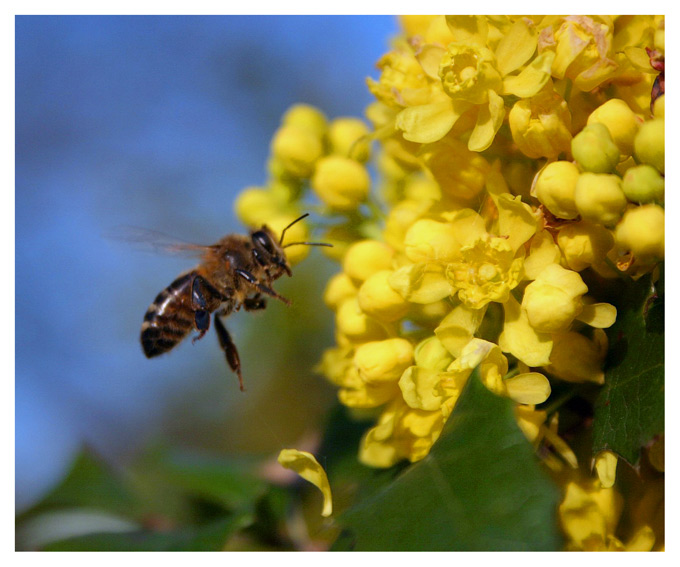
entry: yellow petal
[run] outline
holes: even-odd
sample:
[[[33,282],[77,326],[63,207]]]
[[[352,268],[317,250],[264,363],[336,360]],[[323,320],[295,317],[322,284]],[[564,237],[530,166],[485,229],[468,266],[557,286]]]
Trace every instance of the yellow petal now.
[[[509,352],[523,362],[532,367],[548,365],[550,361],[550,354],[553,346],[553,342],[549,334],[537,333],[530,324],[525,310],[521,309],[520,305],[511,294],[508,300],[504,303],[505,319],[504,329],[499,338],[498,344],[504,352]]]
[[[517,250],[534,235],[538,227],[538,218],[530,206],[522,202],[520,196],[513,197],[511,194],[501,194],[497,200],[497,205],[499,217],[499,235],[507,239],[513,250]]]
[[[412,366],[405,370],[400,379],[399,384],[404,400],[411,408],[429,411],[438,411],[442,403],[441,393],[437,387],[440,381],[439,371]]]
[[[550,397],[551,389],[550,384],[547,378],[542,374],[534,372],[520,374],[505,380],[504,383],[509,397],[515,401],[522,404],[530,404],[534,405],[542,403]]]
[[[610,451],[602,451],[595,457],[595,468],[599,479],[603,488],[610,488],[614,485],[616,476],[616,470],[618,459],[614,453]]]
[[[537,35],[536,28],[527,24],[525,20],[520,19],[513,23],[509,30],[504,34],[495,51],[498,68],[502,75],[507,75],[520,67],[529,60],[534,53],[537,45]]]
[[[452,355],[456,357],[460,357],[464,347],[470,342],[482,321],[486,312],[488,304],[480,309],[473,309],[461,303],[452,310],[441,322],[435,330],[435,335]]]
[[[476,152],[480,152],[488,148],[494,140],[495,136],[502,124],[505,114],[504,100],[492,90],[488,90],[488,105],[483,105],[479,107],[476,124],[468,141],[468,149]]]
[[[467,103],[461,104],[449,99],[442,101],[434,102],[430,104],[409,107],[402,110],[396,117],[396,127],[403,131],[403,137],[407,140],[419,143],[430,143],[438,141],[448,133],[460,116],[469,107]]]
[[[446,49],[440,45],[434,44],[425,44],[422,48],[416,55],[416,57],[424,71],[429,77],[438,81],[440,80],[439,75],[439,65],[442,58],[446,52]]]
[[[433,303],[453,294],[453,288],[444,275],[442,267],[432,264],[420,263],[404,266],[392,273],[388,280],[391,287],[410,302],[422,304]]]
[[[283,449],[279,454],[278,461],[283,467],[292,470],[298,474],[304,479],[316,486],[322,493],[324,501],[323,505],[322,516],[327,517],[332,514],[332,498],[331,491],[327,476],[324,470],[312,454],[294,449]]]
[[[593,327],[600,328],[609,328],[616,320],[617,310],[613,305],[606,303],[595,303],[597,304],[584,305],[583,309],[579,315],[575,318]]]
[[[524,271],[527,279],[534,280],[543,269],[549,265],[560,261],[560,250],[555,243],[551,234],[547,230],[542,230],[533,237],[531,243],[529,256],[524,260]]]
[[[487,16],[461,15],[446,16],[446,22],[456,42],[473,43],[480,45],[485,46],[488,34]]]
[[[651,527],[645,525],[639,529],[625,545],[625,551],[651,551],[656,540],[655,535]]]
[[[529,98],[535,96],[548,82],[551,76],[551,68],[554,57],[554,52],[550,51],[546,51],[534,59],[531,63],[517,75],[505,77],[503,81],[503,94],[513,95],[522,98]]]

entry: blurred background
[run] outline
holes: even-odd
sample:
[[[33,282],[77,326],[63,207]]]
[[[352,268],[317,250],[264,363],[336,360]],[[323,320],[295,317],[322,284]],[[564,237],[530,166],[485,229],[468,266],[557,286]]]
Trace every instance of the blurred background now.
[[[291,308],[271,301],[267,310],[256,314],[236,313],[226,321],[240,351],[247,393],[241,393],[212,332],[193,346],[188,339],[170,354],[150,361],[144,357],[138,340],[142,317],[156,294],[196,261],[191,259],[152,255],[102,236],[117,225],[133,225],[161,231],[183,240],[207,244],[230,232],[245,230],[233,215],[233,199],[243,187],[265,183],[269,142],[285,109],[299,101],[320,107],[328,117],[361,116],[371,97],[364,83],[398,27],[393,17],[78,17],[25,17],[16,17],[16,310],[15,438],[16,513],[26,510],[60,481],[83,446],[123,468],[138,452],[161,443],[221,454],[276,454],[320,426],[335,394],[312,369],[324,348],[332,345],[331,314],[321,303],[324,276],[337,268],[316,249],[294,271],[294,278],[277,281],[277,289],[295,301]]]

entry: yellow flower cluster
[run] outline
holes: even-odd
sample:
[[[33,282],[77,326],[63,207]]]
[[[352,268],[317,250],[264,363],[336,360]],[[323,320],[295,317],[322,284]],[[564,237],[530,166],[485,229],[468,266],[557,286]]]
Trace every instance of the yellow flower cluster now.
[[[402,460],[418,461],[429,454],[472,371],[478,366],[483,383],[492,391],[515,402],[517,423],[530,441],[554,449],[541,452],[550,468],[578,467],[576,456],[557,433],[557,414],[535,408],[550,398],[551,379],[602,384],[607,341],[604,331],[616,321],[616,308],[591,296],[582,274],[586,269],[605,279],[626,273],[636,278],[652,270],[664,256],[663,203],[664,145],[663,96],[651,99],[657,71],[650,65],[645,46],[663,54],[663,16],[403,16],[404,34],[378,62],[379,77],[367,83],[376,100],[366,110],[373,129],[356,119],[327,120],[314,108],[298,106],[288,112],[272,143],[269,187],[244,191],[237,204],[238,215],[250,224],[297,216],[307,195],[314,195],[330,225],[323,238],[335,246],[327,253],[343,267],[327,284],[324,301],[335,314],[336,346],[326,351],[319,369],[338,389],[339,401],[356,411],[374,411],[377,420],[362,439],[358,458],[369,466],[388,467]],[[614,482],[617,457],[606,453],[597,458],[597,491],[571,483],[560,512],[576,548],[613,548],[624,545],[612,538],[614,517],[602,503]],[[378,142],[376,191],[372,191],[366,162],[371,157],[370,142]],[[595,514],[603,528],[595,534],[578,532],[578,518]],[[644,531],[625,546],[642,548],[650,535]]]

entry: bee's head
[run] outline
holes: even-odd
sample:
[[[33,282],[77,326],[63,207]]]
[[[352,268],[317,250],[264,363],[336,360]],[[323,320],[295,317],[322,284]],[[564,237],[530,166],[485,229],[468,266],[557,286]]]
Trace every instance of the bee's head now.
[[[276,239],[272,231],[265,224],[258,230],[251,232],[251,238],[253,246],[252,254],[256,262],[267,270],[274,277],[278,277],[285,272],[289,277],[292,273],[282,246]]]
[[[321,246],[333,247],[329,243],[306,242],[292,242],[283,244],[284,237],[287,230],[296,223],[310,215],[307,213],[293,221],[282,230],[280,239],[277,241],[272,231],[265,224],[258,230],[252,232],[251,237],[253,244],[253,255],[257,263],[264,267],[268,270],[273,277],[278,277],[285,272],[288,276],[292,275],[284,250],[285,247],[296,245]]]

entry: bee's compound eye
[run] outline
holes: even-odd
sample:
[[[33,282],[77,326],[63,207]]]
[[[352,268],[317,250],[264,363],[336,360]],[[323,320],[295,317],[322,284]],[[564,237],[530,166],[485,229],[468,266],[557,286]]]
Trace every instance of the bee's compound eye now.
[[[259,244],[265,250],[271,254],[275,253],[274,252],[274,248],[271,239],[267,233],[261,230],[253,233],[252,238],[253,242]]]

